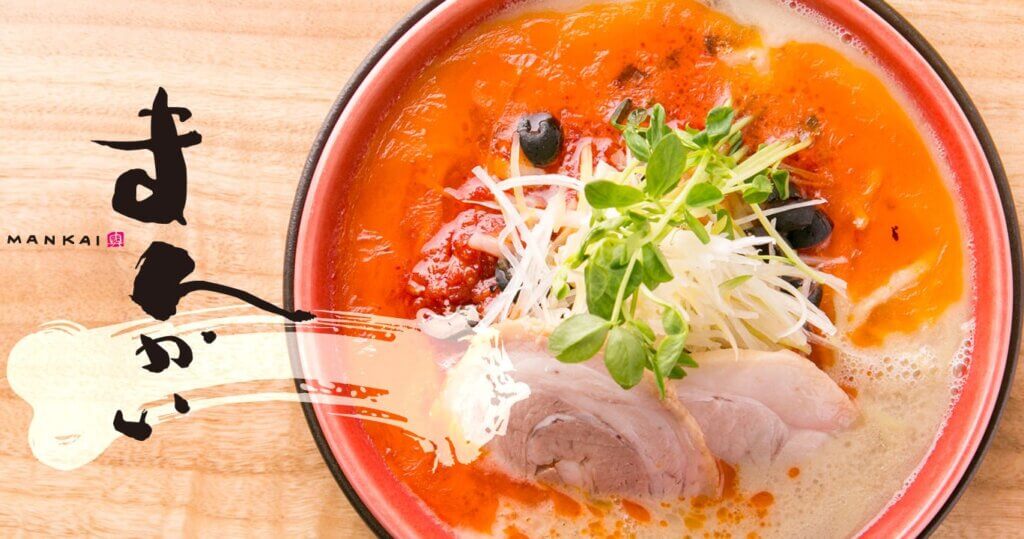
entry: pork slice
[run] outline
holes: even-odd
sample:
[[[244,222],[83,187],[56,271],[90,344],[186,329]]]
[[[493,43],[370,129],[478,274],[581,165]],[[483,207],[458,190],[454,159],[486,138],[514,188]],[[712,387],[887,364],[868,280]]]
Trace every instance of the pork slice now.
[[[719,487],[719,471],[696,422],[684,411],[668,409],[658,398],[649,381],[629,391],[623,390],[610,378],[599,357],[582,364],[563,364],[551,356],[539,340],[505,338],[506,351],[515,368],[514,379],[530,385],[530,396],[512,407],[506,435],[494,439],[487,446],[491,461],[515,477],[551,484],[575,487],[592,494],[652,498],[664,498],[716,492]]]
[[[674,396],[694,417],[704,434],[706,443],[714,455],[732,464],[751,462],[766,464],[780,459],[791,463],[805,458],[837,432],[850,426],[859,417],[856,407],[849,397],[832,379],[809,360],[791,351],[768,352],[745,350],[738,351],[724,350],[693,355],[700,367],[689,370],[685,379],[671,382],[669,387]]]

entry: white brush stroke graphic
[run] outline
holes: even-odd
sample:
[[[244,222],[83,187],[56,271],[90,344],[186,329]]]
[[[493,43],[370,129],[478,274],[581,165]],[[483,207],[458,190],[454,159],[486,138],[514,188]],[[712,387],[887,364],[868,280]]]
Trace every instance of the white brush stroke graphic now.
[[[315,342],[316,350],[330,354],[315,363],[324,369],[302,386],[310,393],[281,392],[231,393],[231,385],[257,381],[290,380],[294,378],[281,318],[266,315],[232,314],[248,308],[231,307],[181,313],[175,317],[177,324],[143,320],[90,329],[71,321],[51,321],[18,342],[9,354],[7,376],[12,389],[34,409],[28,437],[32,453],[43,463],[60,470],[72,470],[95,460],[122,434],[113,429],[113,418],[120,409],[127,421],[137,421],[143,410],[148,410],[147,423],[155,428],[162,422],[190,417],[208,408],[233,403],[272,401],[301,401],[332,405],[331,414],[392,424],[418,440],[425,451],[433,451],[438,465],[475,461],[482,446],[503,431],[513,404],[529,396],[529,386],[514,380],[512,370],[496,333],[477,336],[470,344],[436,340],[416,330],[415,322],[354,313],[320,312],[317,320],[301,328],[298,339]],[[149,361],[145,354],[136,354],[142,333],[154,338],[175,335],[191,346],[195,358],[186,369],[173,364],[156,374],[142,368]],[[191,409],[186,416],[175,411],[171,395],[177,393],[187,397]],[[211,343],[205,342],[200,332],[215,329],[218,337]],[[204,398],[188,397],[194,391],[228,393]]]

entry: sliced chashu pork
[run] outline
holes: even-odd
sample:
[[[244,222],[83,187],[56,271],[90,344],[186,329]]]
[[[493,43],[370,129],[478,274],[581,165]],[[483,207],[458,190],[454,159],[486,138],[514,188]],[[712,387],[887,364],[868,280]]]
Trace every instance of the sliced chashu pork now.
[[[685,410],[673,410],[663,405],[648,382],[627,392],[614,382],[597,359],[579,365],[561,363],[549,354],[541,339],[508,337],[509,333],[503,330],[506,350],[515,368],[514,379],[530,385],[531,396],[513,406],[506,435],[494,439],[487,446],[492,461],[513,476],[543,483],[575,487],[594,494],[665,498],[715,492],[719,488],[720,478],[718,468],[695,421]]]
[[[708,446],[717,457],[734,464],[748,462],[766,463],[779,459],[792,462],[804,458],[834,433],[847,427],[857,419],[858,412],[850,398],[832,379],[809,360],[791,351],[768,352],[745,350],[722,350],[693,355],[700,367],[688,370],[687,378],[669,383],[669,390],[699,423]]]
[[[669,382],[667,399],[659,400],[650,378],[628,392],[620,388],[609,376],[598,357],[581,364],[563,364],[547,353],[543,338],[513,323],[503,327],[505,349],[515,369],[512,377],[531,386],[531,396],[513,406],[506,435],[494,439],[487,446],[494,463],[517,478],[575,487],[594,494],[663,497],[715,492],[721,483],[714,457],[736,464],[751,462],[766,463],[782,458],[796,460],[806,456],[834,433],[852,424],[859,412],[843,390],[810,361],[792,352],[720,351],[694,355],[700,367],[688,370],[687,378]]]

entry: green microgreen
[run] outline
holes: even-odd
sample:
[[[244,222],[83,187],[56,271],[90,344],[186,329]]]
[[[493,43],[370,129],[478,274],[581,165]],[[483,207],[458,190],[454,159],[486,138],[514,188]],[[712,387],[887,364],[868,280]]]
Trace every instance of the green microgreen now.
[[[716,205],[724,200],[724,195],[718,187],[709,182],[703,182],[693,186],[687,194],[685,201],[690,208],[704,208]]]
[[[584,361],[592,357],[600,351],[611,326],[609,322],[601,317],[590,314],[578,314],[567,319],[558,326],[549,337],[548,344],[549,348],[559,360],[568,363],[572,363]]]
[[[585,197],[591,206],[598,209],[619,208],[630,206],[638,203],[644,200],[644,193],[637,188],[606,180],[600,180],[587,183],[585,187]]]
[[[648,356],[647,345],[640,335],[626,326],[617,326],[610,331],[608,335],[604,360],[606,368],[616,382],[625,389],[632,388],[640,382],[645,369]]]
[[[644,185],[644,190],[647,195],[653,198],[658,198],[673,190],[679,183],[686,166],[686,156],[687,152],[678,136],[669,136],[661,139],[651,154],[646,170],[646,179]]]
[[[778,168],[783,159],[810,145],[810,141],[779,140],[760,145],[752,154],[741,133],[751,120],[750,116],[737,119],[735,110],[728,104],[710,110],[703,131],[689,126],[677,130],[667,125],[665,108],[657,104],[648,109],[636,108],[627,99],[612,112],[611,123],[619,131],[631,158],[624,171],[616,177],[590,180],[584,188],[584,199],[594,210],[589,228],[578,250],[564,262],[567,268],[583,268],[587,313],[574,315],[559,324],[549,338],[549,348],[561,362],[585,361],[604,349],[605,366],[615,382],[627,389],[639,384],[645,370],[651,370],[660,393],[664,396],[665,380],[685,377],[686,369],[698,367],[687,349],[688,325],[683,310],[653,294],[660,285],[674,279],[673,269],[660,244],[672,231],[688,231],[707,245],[715,234],[732,238],[741,233],[726,205],[729,200],[746,203],[762,223],[766,222],[758,206],[776,193],[783,199],[789,196],[789,173]],[[661,307],[662,335],[634,315],[641,293]],[[751,275],[742,275],[725,281],[719,286],[725,293],[742,285]],[[553,291],[561,299],[570,293],[563,274],[557,274]],[[788,259],[796,255],[783,249]]]

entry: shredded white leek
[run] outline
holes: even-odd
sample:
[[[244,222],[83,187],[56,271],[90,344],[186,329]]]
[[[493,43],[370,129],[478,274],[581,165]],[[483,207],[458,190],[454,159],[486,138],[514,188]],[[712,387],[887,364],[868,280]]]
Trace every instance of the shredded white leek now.
[[[706,216],[710,241],[704,244],[693,232],[683,229],[672,230],[660,245],[675,278],[658,287],[656,294],[642,288],[635,315],[652,325],[659,324],[663,305],[679,308],[689,326],[688,348],[696,352],[723,348],[769,350],[784,348],[808,351],[812,339],[826,339],[837,332],[830,318],[808,299],[810,277],[842,293],[846,282],[810,266],[780,242],[768,217],[793,209],[824,204],[821,198],[763,211],[755,207],[752,215],[736,219],[736,226],[760,220],[772,237],[728,237],[725,232],[714,234],[715,216]],[[634,161],[622,171],[603,161],[594,163],[589,145],[579,151],[581,179],[559,174],[519,175],[515,157],[510,158],[512,177],[498,181],[480,166],[472,172],[493,197],[493,206],[500,211],[506,224],[493,242],[477,242],[490,253],[496,249],[511,267],[509,283],[488,305],[478,320],[461,325],[446,318],[423,317],[438,328],[423,331],[450,334],[471,325],[478,334],[507,318],[533,318],[553,325],[570,315],[586,311],[585,285],[581,269],[570,269],[565,262],[578,250],[588,232],[592,211],[580,194],[574,209],[566,190],[581,192],[587,180],[602,179],[637,185],[644,166]],[[522,193],[523,187],[551,187],[543,208],[533,207]],[[780,248],[783,256],[761,256],[758,247]],[[567,285],[569,292],[560,299],[553,287],[556,281]],[[761,164],[751,164],[737,171],[740,176],[758,168]],[[722,285],[742,276],[734,287]],[[790,283],[804,281],[800,289]],[[464,310],[452,316],[468,316]]]
[[[808,200],[802,202],[790,203],[779,207],[768,209],[763,211],[764,217],[769,217],[796,209],[824,204],[828,201],[819,198]],[[758,220],[757,216],[752,214],[735,220],[736,225],[744,225]]]

